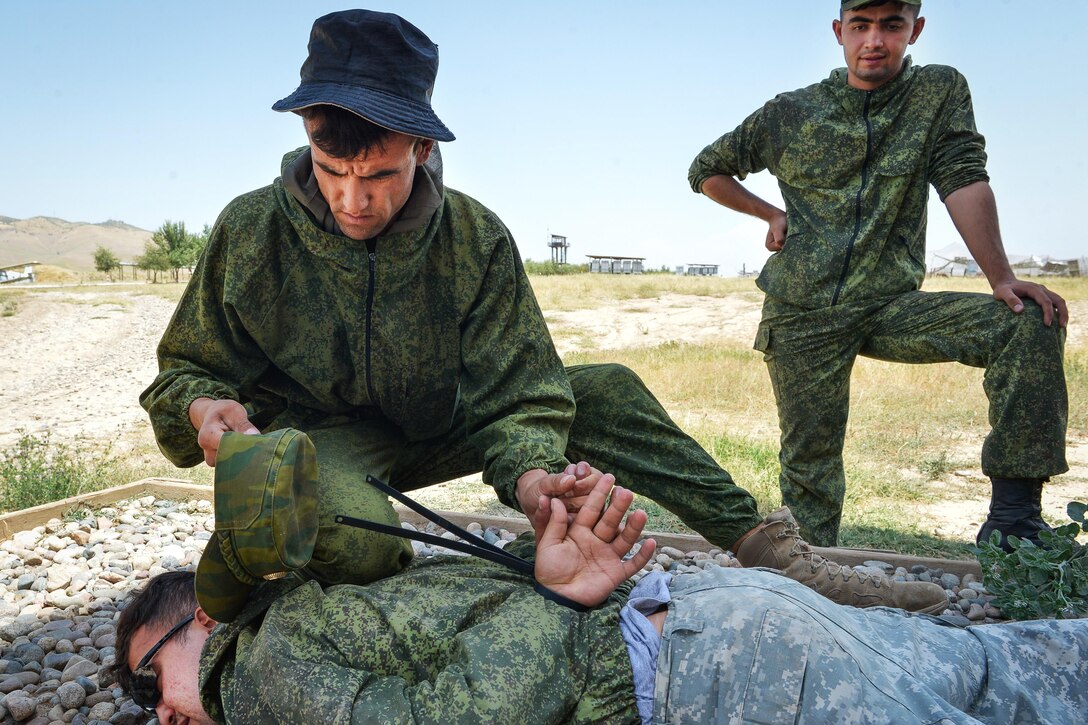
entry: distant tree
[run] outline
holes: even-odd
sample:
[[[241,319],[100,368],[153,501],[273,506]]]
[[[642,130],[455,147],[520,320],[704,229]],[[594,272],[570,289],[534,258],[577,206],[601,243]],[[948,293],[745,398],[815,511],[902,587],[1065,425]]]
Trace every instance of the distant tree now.
[[[195,236],[194,247],[194,254],[193,263],[200,257],[209,242],[212,228],[209,224],[205,223],[201,232]]]
[[[120,261],[112,251],[99,244],[94,254],[94,261],[96,270],[107,274],[111,283],[113,280],[112,271],[120,268]]]
[[[153,275],[153,281],[158,283],[158,273],[171,270],[171,265],[168,253],[152,240],[145,242],[144,254],[136,257],[135,263],[138,268],[151,272]]]
[[[192,267],[207,241],[208,226],[200,235],[187,232],[184,222],[174,222],[167,220],[152,234],[152,238],[145,246],[145,253],[142,258],[141,268],[156,271],[171,271],[174,282],[179,281],[179,269]]]

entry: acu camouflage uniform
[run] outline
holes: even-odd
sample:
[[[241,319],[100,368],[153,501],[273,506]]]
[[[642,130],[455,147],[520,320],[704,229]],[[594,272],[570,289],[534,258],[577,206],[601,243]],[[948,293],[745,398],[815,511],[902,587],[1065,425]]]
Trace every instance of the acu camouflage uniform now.
[[[1088,620],[1044,620],[958,628],[939,619],[888,608],[856,609],[835,604],[796,582],[764,571],[712,568],[694,576],[675,576],[657,666],[654,723],[782,723],[847,725],[857,723],[883,725],[991,723],[995,725],[1073,725],[1083,722],[1088,708]]]
[[[288,427],[306,431],[318,451],[320,530],[309,574],[326,583],[369,581],[397,570],[411,557],[411,546],[402,540],[332,523],[339,514],[395,524],[396,517],[386,498],[364,482],[368,473],[406,491],[480,471],[505,503],[514,507],[516,478],[534,467],[559,472],[572,460],[585,460],[616,475],[621,484],[662,504],[710,540],[725,548],[761,521],[754,500],[691,439],[677,427],[633,372],[617,365],[562,367],[508,230],[494,214],[464,194],[443,188],[437,175],[422,167],[400,218],[381,237],[360,242],[324,230],[279,177],[273,184],[233,200],[217,221],[206,250],[158,348],[160,374],[142,396],[163,453],[178,466],[192,466],[204,460],[186,411],[195,398],[234,399],[246,404],[255,425],[265,431]],[[284,157],[284,177],[298,163],[308,169],[308,149]]]
[[[990,404],[991,431],[982,449],[982,471],[989,476],[1042,479],[1066,471],[1064,444],[1067,409],[1062,357],[1064,332],[1041,324],[1041,310],[1029,299],[1019,316],[988,294],[923,293],[927,190],[932,183],[942,201],[955,190],[986,179],[984,139],[976,130],[966,79],[950,66],[913,66],[908,57],[901,73],[876,91],[864,91],[848,86],[846,69],[837,69],[822,83],[777,96],[695,157],[688,179],[698,194],[706,178],[721,174],[739,178],[767,168],[778,180],[787,211],[788,234],[783,249],[769,257],[756,283],[767,294],[755,347],[764,353],[778,405],[781,432],[780,483],[783,497],[811,544],[836,544],[846,483],[841,456],[848,414],[850,370],[857,355],[907,363],[958,362],[987,369],[983,385]]]

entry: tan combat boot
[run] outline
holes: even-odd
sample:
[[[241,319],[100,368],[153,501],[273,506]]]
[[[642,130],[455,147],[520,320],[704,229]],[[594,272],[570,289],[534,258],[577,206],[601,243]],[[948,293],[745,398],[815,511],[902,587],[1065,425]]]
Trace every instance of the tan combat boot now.
[[[766,567],[780,570],[784,575],[809,587],[836,603],[859,607],[888,606],[928,614],[941,614],[950,604],[943,588],[937,584],[925,582],[898,582],[881,575],[869,575],[827,560],[811,550],[809,546],[799,535],[798,525],[787,507],[781,507],[771,514],[755,529],[744,537],[734,553],[743,567]]]

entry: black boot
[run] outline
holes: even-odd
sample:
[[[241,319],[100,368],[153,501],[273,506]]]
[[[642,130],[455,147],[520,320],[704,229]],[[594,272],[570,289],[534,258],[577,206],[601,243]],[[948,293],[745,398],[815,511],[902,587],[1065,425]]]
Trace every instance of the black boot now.
[[[976,545],[988,540],[994,530],[1001,532],[1000,546],[1007,552],[1013,551],[1006,538],[1010,535],[1014,535],[1021,539],[1027,539],[1037,546],[1040,546],[1039,532],[1053,530],[1041,517],[1041,503],[1042,479],[1009,479],[992,477],[992,494],[988,518],[983,524],[976,538]]]

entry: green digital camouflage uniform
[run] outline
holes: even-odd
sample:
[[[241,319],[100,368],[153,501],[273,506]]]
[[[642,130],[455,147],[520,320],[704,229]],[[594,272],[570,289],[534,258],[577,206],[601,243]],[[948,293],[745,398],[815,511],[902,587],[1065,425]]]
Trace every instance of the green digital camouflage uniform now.
[[[976,132],[967,82],[954,68],[936,65],[915,67],[907,57],[902,73],[872,92],[849,87],[846,68],[835,70],[826,81],[774,98],[695,157],[688,179],[697,194],[708,177],[721,174],[739,178],[767,168],[778,180],[786,207],[788,231],[783,249],[769,257],[756,283],[767,295],[755,345],[765,356],[778,406],[781,433],[780,482],[783,497],[811,544],[836,544],[846,482],[841,456],[849,407],[849,377],[856,355],[908,363],[957,362],[985,368],[984,389],[989,400],[991,431],[981,451],[984,474],[1009,478],[1046,478],[1066,471],[1064,443],[1067,408],[1062,359],[1064,335],[1057,325],[1041,325],[1041,310],[1028,299],[1023,315],[1012,314],[1004,302],[983,294],[919,292],[925,272],[926,204],[931,183],[941,199],[972,183],[986,181],[984,139]]]
[[[322,589],[313,581],[292,590],[286,581],[264,586],[234,621],[213,630],[202,651],[199,678],[202,705],[211,716],[228,723],[391,723],[638,723],[632,668],[619,624],[619,610],[628,592],[616,592],[602,607],[580,614],[544,599],[532,590],[532,581],[500,566],[461,556],[416,561],[401,573],[366,586],[340,585]],[[1026,622],[959,629],[934,618],[883,608],[861,610],[834,604],[801,584],[767,571],[714,568],[674,577],[657,667],[653,721],[667,723],[1045,723],[1056,725],[1079,723],[1088,705],[1088,623],[1084,620]]]
[[[411,546],[401,540],[332,523],[337,514],[388,522],[397,520],[387,499],[364,482],[369,473],[405,491],[480,471],[505,503],[514,507],[516,478],[531,468],[561,471],[569,461],[585,460],[616,475],[620,484],[661,503],[710,540],[725,548],[761,521],[754,500],[689,437],[680,431],[634,373],[618,365],[562,367],[508,230],[494,214],[466,195],[445,188],[427,169],[420,169],[400,220],[371,244],[324,231],[280,179],[233,201],[217,221],[204,254],[158,348],[160,374],[142,396],[162,452],[178,466],[192,466],[204,460],[186,411],[195,398],[234,399],[246,405],[261,431],[290,427],[307,432],[318,453],[320,533],[309,573],[324,582],[365,581],[396,571],[411,555]],[[308,150],[286,155],[285,171]]]
[[[450,557],[416,561],[401,573],[366,586],[340,585],[323,590],[313,581],[275,599],[284,586],[266,586],[231,624],[214,629],[201,656],[199,683],[204,710],[220,721],[242,724],[423,723],[630,723],[638,721],[630,664],[619,625],[620,594],[598,609],[582,614],[548,601],[534,591],[530,579],[478,559]]]

